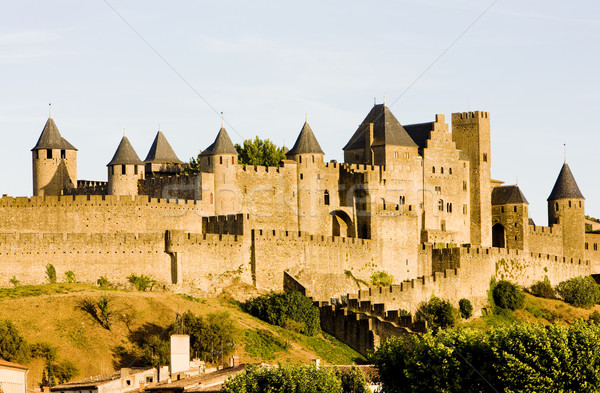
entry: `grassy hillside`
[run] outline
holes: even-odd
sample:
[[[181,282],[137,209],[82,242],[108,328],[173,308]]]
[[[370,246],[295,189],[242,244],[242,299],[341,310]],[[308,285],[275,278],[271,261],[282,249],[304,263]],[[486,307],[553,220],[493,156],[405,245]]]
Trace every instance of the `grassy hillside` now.
[[[190,296],[165,292],[140,292],[120,290],[101,290],[94,286],[78,284],[52,284],[0,289],[0,319],[9,319],[16,325],[29,343],[48,342],[59,347],[59,357],[74,361],[80,368],[79,378],[111,372],[117,366],[114,349],[120,345],[128,346],[131,332],[148,323],[163,326],[169,325],[177,315],[189,310],[198,315],[203,315],[217,311],[227,311],[237,323],[240,330],[238,342],[235,350],[241,362],[284,362],[294,363],[307,362],[315,358],[322,358],[326,363],[339,364],[350,364],[362,359],[360,355],[345,345],[328,335],[309,337],[267,324],[241,311],[232,299],[226,296],[210,299],[201,299]],[[83,298],[98,298],[104,295],[111,297],[116,316],[110,331],[105,329],[77,306]],[[30,363],[29,384],[34,387],[39,383],[44,362],[40,360],[34,360]],[[247,293],[248,288],[231,288],[229,292]],[[125,322],[126,318],[118,318],[124,315],[133,316],[133,320]]]

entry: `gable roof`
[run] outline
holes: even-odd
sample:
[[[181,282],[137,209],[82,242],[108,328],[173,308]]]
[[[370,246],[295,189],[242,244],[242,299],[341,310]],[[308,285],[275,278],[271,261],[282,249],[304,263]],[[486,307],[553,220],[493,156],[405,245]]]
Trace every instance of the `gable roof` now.
[[[144,162],[147,163],[176,163],[181,164],[182,162],[176,155],[163,133],[159,129]]]
[[[492,191],[492,205],[517,204],[529,204],[525,197],[517,185],[508,185],[506,186],[502,186],[494,187]]]
[[[427,146],[427,142],[431,137],[431,133],[434,127],[434,122],[425,122],[427,123],[422,123],[407,125],[403,126],[405,130],[411,138],[417,145],[421,153]]]
[[[57,127],[53,119],[49,117],[37,142],[35,146],[32,150],[49,149],[76,150],[76,148],[63,138],[59,132]]]
[[[123,136],[119,145],[111,161],[106,166],[117,165],[141,165],[142,163],[134,149],[126,136]]]
[[[585,199],[580,190],[569,167],[566,161],[562,167],[551,193],[547,200],[570,199]]]
[[[28,367],[26,366],[11,362],[1,359],[0,360],[0,367],[6,367],[22,369],[24,370],[28,370]]]
[[[203,151],[202,150],[201,156],[213,155],[230,154],[236,155],[238,154],[229,136],[224,127],[221,127],[217,136],[212,144]]]
[[[390,111],[388,107],[383,104],[376,104],[365,118],[357,130],[343,149],[344,150],[352,150],[364,148],[366,133],[369,123],[374,123],[372,146],[388,145],[413,147],[417,145],[404,128]]]
[[[312,130],[306,121],[305,122],[297,139],[293,147],[289,151],[285,153],[287,157],[299,154],[324,154]]]

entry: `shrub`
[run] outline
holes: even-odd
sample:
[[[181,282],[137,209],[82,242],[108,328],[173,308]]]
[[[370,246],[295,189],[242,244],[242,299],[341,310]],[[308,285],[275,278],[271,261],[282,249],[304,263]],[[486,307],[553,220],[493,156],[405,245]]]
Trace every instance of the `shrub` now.
[[[599,312],[596,310],[589,315],[589,317],[588,321],[598,324],[600,323],[600,312]]]
[[[456,324],[457,310],[451,305],[449,301],[438,298],[434,296],[427,302],[421,303],[416,314],[419,319],[427,321],[430,327],[435,328],[444,328],[453,326]]]
[[[552,286],[547,276],[546,276],[543,281],[539,281],[534,284],[530,287],[529,292],[533,295],[539,297],[551,299],[555,299],[556,295],[556,290]]]
[[[15,277],[17,276],[13,276],[9,281],[12,285],[16,287],[20,285],[20,281]]]
[[[114,287],[113,286],[113,284],[104,276],[100,276],[100,277],[97,281],[97,285],[101,288],[105,289]]]
[[[371,277],[371,284],[377,286],[390,286],[392,285],[394,280],[392,276],[386,272],[384,271],[376,271]]]
[[[462,318],[467,319],[471,317],[472,316],[473,308],[472,304],[469,299],[464,298],[459,300],[459,310],[462,317]]]
[[[114,312],[112,305],[113,299],[107,296],[102,296],[97,300],[90,298],[85,298],[81,299],[76,307],[81,310],[87,313],[105,329],[110,330],[113,318]]]
[[[50,283],[56,283],[57,279],[57,275],[55,267],[51,264],[47,264],[46,267],[46,274],[47,278]]]
[[[592,277],[589,276],[585,277],[575,277],[559,283],[557,290],[558,294],[562,297],[564,301],[578,307],[588,308],[600,301],[600,289]]]
[[[366,378],[363,372],[359,369],[355,367],[351,367],[348,371],[338,369],[336,373],[341,382],[343,393],[372,393],[367,383]]]
[[[276,368],[259,367],[261,366],[248,367],[246,372],[239,374],[232,378],[226,381],[220,392],[229,393],[264,393],[268,392],[289,393],[303,392],[304,393],[343,393],[341,381],[334,371],[326,368],[315,368],[314,366],[300,365],[289,365]]]
[[[492,294],[495,305],[498,307],[511,310],[514,310],[522,308],[524,304],[524,295],[516,285],[510,282],[505,280],[500,280],[496,285],[493,290]]]
[[[290,290],[283,293],[272,293],[251,299],[242,304],[242,309],[247,312],[271,324],[283,327],[292,325],[296,328],[301,328],[300,332],[306,335],[313,336],[320,332],[320,314],[318,308],[314,306],[311,300],[297,291]],[[297,322],[290,325],[289,320]]]
[[[157,281],[150,276],[143,275],[138,276],[133,273],[127,277],[128,281],[133,284],[138,291],[144,291],[148,290],[152,291],[153,288]]]
[[[30,350],[24,338],[18,329],[10,320],[6,319],[7,320],[0,320],[0,359],[2,359],[14,362],[23,362],[28,360],[30,356]]]
[[[31,357],[35,358],[44,359],[47,361],[52,361],[56,360],[58,351],[58,347],[57,347],[50,343],[46,342],[40,342],[31,345],[30,349]]]
[[[68,283],[72,283],[76,282],[76,277],[74,272],[70,270],[65,272],[65,281]]]

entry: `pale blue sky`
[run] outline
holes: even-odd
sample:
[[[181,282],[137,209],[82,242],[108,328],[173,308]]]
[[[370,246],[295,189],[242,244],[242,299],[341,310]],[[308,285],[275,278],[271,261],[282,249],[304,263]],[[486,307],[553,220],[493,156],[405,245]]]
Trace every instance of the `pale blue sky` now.
[[[600,3],[589,1],[533,1],[499,0],[403,97],[398,97],[493,1],[307,1],[290,3],[259,1],[180,1],[175,2],[107,0],[218,112],[224,111],[233,143],[257,136],[292,146],[306,115],[328,158],[342,160],[342,148],[371,107],[375,96],[380,103],[384,98],[402,124],[431,121],[435,114],[475,110],[490,111],[492,121],[492,177],[520,186],[530,203],[531,214],[538,224],[546,224],[546,201],[563,161],[563,142],[568,146],[568,162],[587,201],[587,213],[600,217],[600,191],[596,160],[600,143],[598,114],[600,78]],[[103,0],[87,1],[23,1],[3,3],[0,24],[0,125],[2,130],[0,192],[15,195],[31,195],[31,150],[48,116],[48,102],[52,102],[53,116],[63,136],[79,149],[79,179],[106,180],[106,164],[111,158],[125,129],[140,158],[145,157],[159,124],[179,157],[185,161],[212,142],[221,124],[220,117],[181,80],[115,13]]]

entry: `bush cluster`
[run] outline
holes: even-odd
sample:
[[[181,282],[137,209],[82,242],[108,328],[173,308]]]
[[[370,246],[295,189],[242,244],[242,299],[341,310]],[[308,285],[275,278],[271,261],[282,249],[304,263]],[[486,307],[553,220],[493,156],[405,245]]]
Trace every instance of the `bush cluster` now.
[[[135,286],[138,291],[144,291],[148,290],[151,291],[156,284],[156,280],[149,276],[143,275],[137,275],[133,273],[127,277],[128,281]]]
[[[600,289],[592,277],[589,276],[585,277],[575,277],[559,283],[557,291],[564,301],[578,307],[589,308],[600,301]]]
[[[377,368],[385,392],[401,393],[406,392],[559,392],[598,392],[600,368],[600,325],[580,321],[569,327],[558,324],[549,325],[519,324],[492,327],[487,330],[465,328],[445,330],[435,335],[429,334],[393,338],[383,343],[371,359]]]
[[[529,292],[533,295],[539,297],[551,299],[556,299],[556,289],[553,288],[547,276],[546,276],[543,281],[539,281],[534,284],[530,287]]]
[[[317,335],[320,331],[320,314],[318,308],[314,306],[311,300],[297,291],[292,290],[281,293],[274,292],[251,299],[242,304],[242,309],[247,312],[256,317],[271,324],[283,327],[293,325],[295,330],[310,336]],[[295,323],[291,323],[288,321],[294,321]]]
[[[493,300],[496,306],[504,309],[513,310],[519,309],[523,307],[524,303],[524,296],[520,289],[519,289],[517,285],[505,280],[500,280],[495,286],[492,291]]]
[[[472,316],[473,308],[472,304],[469,299],[464,298],[459,300],[459,310],[462,317],[462,318],[467,319],[471,317]]]
[[[428,302],[421,303],[416,313],[418,319],[427,321],[427,322],[431,328],[446,328],[456,325],[458,311],[452,306],[450,302],[433,296]]]
[[[376,271],[371,277],[371,284],[375,286],[390,286],[392,285],[394,280],[393,276],[388,273],[384,271]]]

